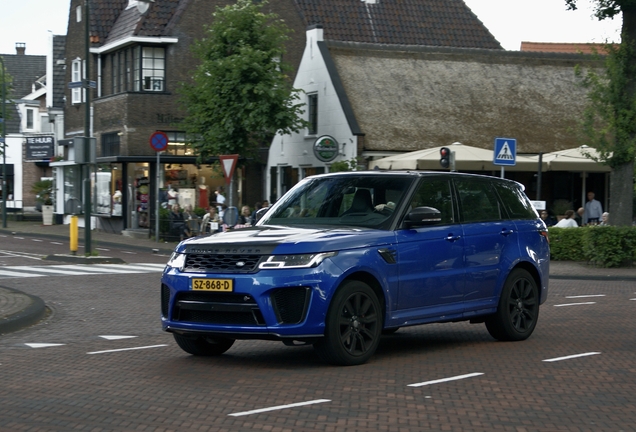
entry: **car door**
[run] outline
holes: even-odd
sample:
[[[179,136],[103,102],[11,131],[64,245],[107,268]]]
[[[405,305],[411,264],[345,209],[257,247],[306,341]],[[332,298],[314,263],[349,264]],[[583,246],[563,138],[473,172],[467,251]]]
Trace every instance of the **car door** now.
[[[441,177],[433,178],[423,178],[410,202],[408,210],[423,206],[434,207],[441,212],[441,222],[434,225],[414,227],[397,231],[399,278],[398,307],[395,316],[405,320],[413,320],[454,315],[462,312],[464,274],[463,241],[462,228],[458,221],[456,206],[452,199],[450,179]]]
[[[518,236],[515,224],[505,218],[505,212],[490,181],[474,178],[455,178],[454,183],[459,202],[460,218],[464,235],[464,252],[466,273],[464,299],[467,316],[488,309],[497,307],[500,276],[511,266],[510,257],[518,256]]]

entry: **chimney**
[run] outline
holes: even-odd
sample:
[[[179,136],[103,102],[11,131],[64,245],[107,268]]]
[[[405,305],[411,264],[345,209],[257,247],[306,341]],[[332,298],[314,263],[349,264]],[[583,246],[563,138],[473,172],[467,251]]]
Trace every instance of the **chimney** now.
[[[26,43],[21,42],[17,42],[15,46],[16,48],[16,54],[19,55],[25,55],[26,45]]]

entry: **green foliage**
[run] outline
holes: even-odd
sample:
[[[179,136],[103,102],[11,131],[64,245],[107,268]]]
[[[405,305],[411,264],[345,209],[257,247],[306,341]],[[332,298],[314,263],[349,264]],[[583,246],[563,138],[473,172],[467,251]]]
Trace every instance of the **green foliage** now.
[[[202,61],[193,73],[193,83],[182,84],[181,101],[187,113],[184,126],[191,140],[191,145],[201,159],[220,154],[239,154],[245,157],[254,156],[259,147],[278,132],[285,133],[297,132],[308,123],[301,118],[303,104],[299,103],[299,91],[291,87],[287,72],[290,68],[286,63],[279,61],[284,55],[284,43],[288,38],[289,30],[275,14],[263,14],[261,10],[266,3],[255,4],[250,0],[239,0],[234,4],[217,9],[213,16],[212,24],[206,28],[206,36],[194,43],[194,53]]]
[[[570,228],[560,228],[550,227],[549,231],[551,254],[551,259],[556,260],[587,261],[591,264],[603,267],[616,267],[630,265],[636,260],[636,228],[632,227],[597,226],[592,227]]]
[[[201,218],[207,213],[206,209],[199,207],[195,207],[193,211],[196,216]]]
[[[583,239],[586,229],[582,228],[559,228],[551,227],[547,230],[549,231],[551,258],[555,260],[578,261],[585,261],[584,249],[582,246],[584,240]]]
[[[329,169],[329,172],[357,171],[357,161],[354,157],[353,159],[346,161],[337,161],[332,163]]]
[[[160,207],[159,210],[159,232],[162,234],[166,234],[169,232],[170,228],[170,214],[169,216],[170,211],[167,209]]]
[[[32,184],[31,191],[36,194],[36,200],[44,205],[52,205],[53,182],[50,180],[39,180]]]

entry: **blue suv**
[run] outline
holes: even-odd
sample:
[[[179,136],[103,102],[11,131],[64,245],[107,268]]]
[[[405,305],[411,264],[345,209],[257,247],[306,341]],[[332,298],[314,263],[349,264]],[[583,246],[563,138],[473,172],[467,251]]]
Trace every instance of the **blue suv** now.
[[[172,333],[178,345],[189,354],[206,356],[221,355],[238,339],[279,340],[289,345],[312,344],[322,360],[341,366],[365,363],[375,352],[382,334],[389,334],[403,327],[436,322],[468,321],[485,324],[488,331],[496,340],[524,340],[531,335],[537,323],[540,304],[544,303],[548,294],[549,246],[546,227],[529,201],[520,184],[505,179],[456,173],[378,171],[337,173],[309,177],[301,181],[263,214],[255,226],[182,241],[176,248],[163,273],[161,284],[162,329]]]

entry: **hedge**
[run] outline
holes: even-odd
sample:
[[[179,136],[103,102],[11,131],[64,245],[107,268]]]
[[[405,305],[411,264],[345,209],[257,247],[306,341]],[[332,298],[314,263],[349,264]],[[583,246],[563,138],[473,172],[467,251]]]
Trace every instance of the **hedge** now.
[[[551,259],[557,260],[586,261],[594,265],[602,267],[610,267],[631,266],[636,259],[636,227],[590,226],[577,228],[560,228],[552,227],[548,228],[549,233],[551,253]]]

